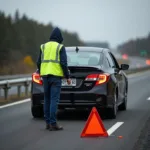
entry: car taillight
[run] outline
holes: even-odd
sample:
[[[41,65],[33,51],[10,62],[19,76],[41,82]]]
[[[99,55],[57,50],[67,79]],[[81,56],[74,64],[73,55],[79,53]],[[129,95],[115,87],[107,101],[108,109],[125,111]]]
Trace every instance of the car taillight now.
[[[96,81],[96,84],[94,85],[100,85],[98,84],[106,83],[108,80],[110,75],[108,74],[91,74],[87,76],[85,80],[86,81]]]
[[[39,74],[37,73],[33,73],[32,76],[32,81],[41,85],[43,84],[43,82]]]

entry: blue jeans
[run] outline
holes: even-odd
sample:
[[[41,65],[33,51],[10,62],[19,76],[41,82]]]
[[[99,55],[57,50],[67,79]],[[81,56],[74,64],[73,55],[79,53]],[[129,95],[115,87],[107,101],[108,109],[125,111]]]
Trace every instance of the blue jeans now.
[[[44,89],[44,115],[46,123],[49,124],[55,125],[57,121],[56,120],[57,110],[57,106],[60,98],[61,84],[61,78],[52,76],[47,76],[49,77],[43,77]]]

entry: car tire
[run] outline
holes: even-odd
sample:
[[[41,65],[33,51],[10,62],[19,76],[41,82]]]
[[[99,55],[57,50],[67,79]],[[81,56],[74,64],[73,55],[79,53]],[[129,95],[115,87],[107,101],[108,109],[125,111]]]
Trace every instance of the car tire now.
[[[43,117],[43,109],[40,107],[31,107],[31,112],[33,117],[35,118],[39,118]]]
[[[125,92],[123,103],[120,105],[119,105],[118,109],[122,111],[123,111],[127,110],[127,89]]]
[[[116,119],[118,108],[117,103],[117,99],[118,97],[116,92],[115,91],[114,98],[114,102],[113,107],[109,108],[107,108],[107,113],[106,111],[107,115],[107,118],[110,119]]]

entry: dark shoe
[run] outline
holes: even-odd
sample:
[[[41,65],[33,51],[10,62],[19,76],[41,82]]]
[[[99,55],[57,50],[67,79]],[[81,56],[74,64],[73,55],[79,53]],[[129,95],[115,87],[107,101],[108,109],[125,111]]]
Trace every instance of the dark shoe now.
[[[47,130],[51,127],[50,126],[49,124],[46,124],[46,128]]]
[[[49,129],[50,131],[54,131],[63,130],[63,127],[56,124],[57,125],[52,125],[48,126],[51,127]]]

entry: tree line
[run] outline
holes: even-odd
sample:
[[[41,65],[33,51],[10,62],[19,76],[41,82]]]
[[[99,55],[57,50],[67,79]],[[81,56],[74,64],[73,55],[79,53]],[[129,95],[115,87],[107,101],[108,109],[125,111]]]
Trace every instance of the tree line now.
[[[29,18],[24,13],[21,17],[18,10],[17,9],[15,13],[12,17],[11,15],[6,16],[4,12],[0,11],[0,75],[11,74],[20,74],[29,73],[33,72],[36,68],[36,66],[35,62],[36,62],[40,47],[41,44],[48,41],[50,34],[54,27],[51,23],[45,25],[34,20]],[[117,49],[123,54],[125,53],[131,56],[139,56],[150,57],[150,32],[147,37],[143,38],[136,38],[138,39],[128,41],[118,46]],[[79,37],[77,33],[72,33],[65,30],[61,30],[64,38],[64,40],[63,44],[66,46],[77,46],[75,45],[81,46],[85,45],[86,46],[94,46],[106,48],[110,48],[109,43],[105,42],[83,42]]]
[[[130,40],[120,45],[119,45],[117,49],[123,54],[125,53],[131,56],[137,56],[149,58],[150,56],[150,34],[149,32],[148,36],[147,36],[144,38],[138,38],[134,40]]]
[[[49,23],[50,24],[45,25],[34,20],[29,18],[24,13],[21,18],[19,11],[17,9],[14,15],[14,16],[8,15],[10,16],[6,16],[4,12],[0,11],[0,69],[0,74],[8,74],[23,73],[27,73],[33,71],[36,67],[35,63],[37,59],[38,53],[39,55],[40,46],[42,43],[47,42],[50,36],[50,34],[54,27],[53,25]],[[77,33],[72,33],[65,30],[61,30],[64,38],[64,42],[65,46],[84,45],[84,44],[79,38]]]

